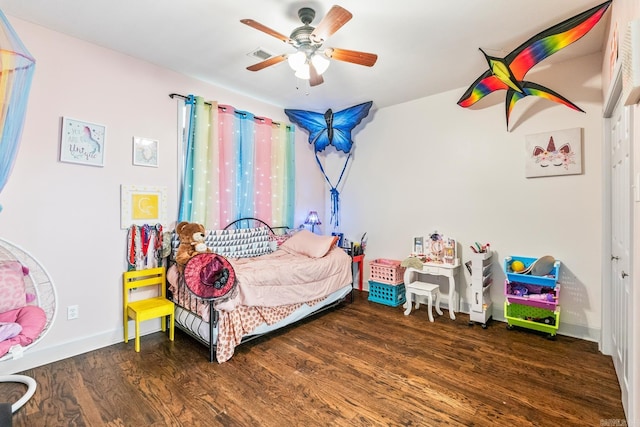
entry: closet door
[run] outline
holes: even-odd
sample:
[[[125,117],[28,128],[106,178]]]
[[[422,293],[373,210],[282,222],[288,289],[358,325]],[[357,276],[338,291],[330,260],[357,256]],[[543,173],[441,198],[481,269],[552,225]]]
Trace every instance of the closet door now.
[[[633,304],[631,267],[632,263],[631,246],[632,232],[631,228],[632,208],[631,204],[632,198],[631,186],[632,176],[630,121],[630,109],[623,106],[619,99],[610,119],[609,134],[610,151],[611,201],[611,244],[610,307],[603,307],[603,316],[610,316],[612,355],[622,394],[622,401],[626,414],[630,415],[630,371],[632,362],[631,309]]]

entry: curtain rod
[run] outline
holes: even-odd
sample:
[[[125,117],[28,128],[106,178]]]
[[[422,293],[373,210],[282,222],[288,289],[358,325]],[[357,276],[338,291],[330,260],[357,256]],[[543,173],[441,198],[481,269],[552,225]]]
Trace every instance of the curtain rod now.
[[[186,100],[190,98],[187,96],[175,93],[172,93],[168,95],[172,99],[176,97]],[[254,116],[254,119],[263,121],[264,123],[265,119],[264,118],[256,116]],[[279,122],[272,121],[272,123],[279,127],[281,126],[281,123]],[[223,106],[218,106],[218,110],[219,109],[223,111],[226,111],[226,108]],[[204,102],[205,106],[206,105],[212,106],[212,103],[208,102]],[[246,116],[246,114],[241,112],[236,112],[236,114],[242,115]],[[288,125],[285,126],[289,127]]]
[[[170,95],[169,93],[169,97],[173,99],[175,97],[181,98],[182,99],[187,100],[190,98],[187,96],[175,93],[171,93]],[[212,103],[208,102],[204,102],[205,106],[206,105],[212,106]],[[223,107],[219,107],[219,108],[224,110],[225,108]]]

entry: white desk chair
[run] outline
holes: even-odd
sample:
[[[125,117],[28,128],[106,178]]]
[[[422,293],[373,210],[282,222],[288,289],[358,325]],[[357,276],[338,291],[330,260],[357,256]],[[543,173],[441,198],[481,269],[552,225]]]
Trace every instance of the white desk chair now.
[[[435,284],[417,281],[415,281],[405,285],[406,301],[405,306],[406,310],[403,314],[408,315],[411,313],[414,296],[426,296],[428,300],[428,316],[430,322],[434,322],[432,311],[432,308],[435,300],[435,306],[436,312],[441,316],[443,313],[440,308],[440,295],[439,286]],[[420,301],[415,297],[415,310],[419,309]]]

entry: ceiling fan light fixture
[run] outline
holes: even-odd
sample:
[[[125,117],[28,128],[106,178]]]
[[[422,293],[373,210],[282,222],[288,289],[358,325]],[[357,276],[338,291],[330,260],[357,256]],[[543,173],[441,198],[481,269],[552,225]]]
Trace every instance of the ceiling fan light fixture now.
[[[298,79],[309,80],[309,86],[316,86],[324,82],[322,75],[326,72],[330,64],[334,60],[370,67],[376,63],[377,58],[376,54],[345,49],[323,47],[326,40],[351,19],[353,15],[348,11],[340,6],[334,5],[314,28],[310,25],[315,16],[315,11],[308,7],[299,9],[298,16],[304,25],[295,28],[288,37],[252,19],[241,19],[240,22],[290,45],[297,51],[293,53],[267,57],[256,64],[246,67],[250,71],[258,71],[280,63],[286,60]],[[264,51],[261,55],[268,55]]]
[[[330,64],[330,60],[323,54],[321,54],[315,53],[311,59],[311,60],[318,74],[318,75],[322,75],[328,68]]]
[[[294,54],[288,56],[287,60],[289,65],[294,71],[298,71],[301,68],[305,66],[307,59],[307,57],[305,53],[301,51],[299,51]],[[308,72],[308,65],[307,68],[307,74]]]
[[[295,75],[296,77],[301,79],[308,80],[310,79],[310,71],[308,63],[305,63],[297,69]]]

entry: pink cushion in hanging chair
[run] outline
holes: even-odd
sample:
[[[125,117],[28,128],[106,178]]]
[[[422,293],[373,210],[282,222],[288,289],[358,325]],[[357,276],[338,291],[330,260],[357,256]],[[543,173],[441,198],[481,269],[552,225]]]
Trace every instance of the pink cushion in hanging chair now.
[[[25,283],[24,281],[25,271],[21,263],[17,261],[0,261],[0,293],[3,297],[0,301],[0,313],[22,307],[27,304],[26,297]]]
[[[43,331],[47,321],[46,314],[43,309],[37,306],[27,306],[8,311],[0,314],[0,322],[17,323],[23,328],[20,334],[9,339],[0,342],[0,357],[6,354],[12,346],[17,345],[25,346],[31,344]]]

